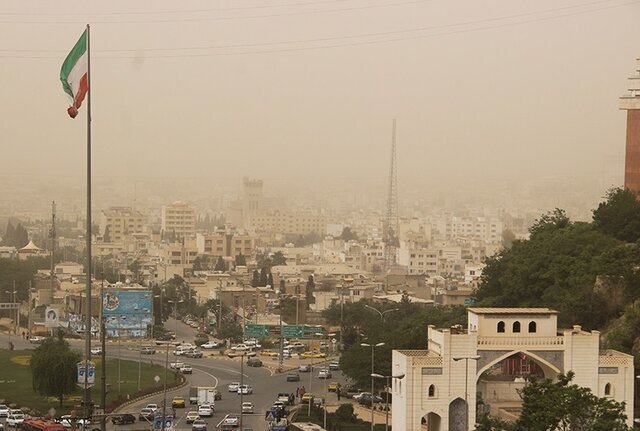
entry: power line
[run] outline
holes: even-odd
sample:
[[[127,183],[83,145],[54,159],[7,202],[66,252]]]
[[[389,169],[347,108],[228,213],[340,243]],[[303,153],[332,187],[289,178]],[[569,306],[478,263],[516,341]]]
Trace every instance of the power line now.
[[[269,14],[262,14],[226,17],[177,18],[165,19],[137,20],[100,21],[92,20],[90,24],[149,24],[168,23],[191,22],[204,22],[221,21],[284,17],[291,16],[343,12],[401,6],[428,2],[434,0],[407,0],[400,2],[386,3],[362,6],[355,6],[342,8],[328,9],[319,9],[307,11],[284,12]],[[23,21],[5,20],[0,22],[2,24],[26,24],[57,25],[86,24],[86,20],[82,21]]]
[[[140,59],[163,58],[188,58],[264,54],[313,50],[346,47],[372,45],[402,41],[421,39],[488,30],[575,16],[616,8],[639,4],[640,0],[636,0],[629,2],[555,15],[473,28],[469,28],[423,35],[417,35],[370,41],[363,41],[314,46],[285,48],[266,50],[219,53],[158,55],[98,56],[92,57],[98,59]],[[429,30],[440,28],[452,27],[521,17],[550,12],[551,10],[532,12],[504,17],[499,17],[453,24],[447,24],[408,30],[403,30],[327,38],[267,43],[224,45],[214,47],[161,49],[156,50],[179,50],[237,48],[275,45],[291,43],[314,42],[322,42],[362,37],[368,37]],[[0,58],[33,59],[60,59],[59,56],[0,55]],[[143,52],[147,50],[115,50],[115,52],[122,52],[126,51]],[[591,4],[603,3],[602,0]],[[32,51],[36,52],[50,52],[48,51]]]

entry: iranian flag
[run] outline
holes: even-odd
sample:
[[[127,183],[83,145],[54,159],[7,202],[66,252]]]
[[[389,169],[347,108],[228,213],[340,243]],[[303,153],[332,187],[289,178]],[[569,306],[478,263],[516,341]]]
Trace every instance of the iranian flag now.
[[[75,118],[88,90],[88,64],[87,41],[87,30],[85,30],[63,63],[60,73],[60,79],[62,83],[63,89],[69,98],[70,105],[67,111],[71,118]]]

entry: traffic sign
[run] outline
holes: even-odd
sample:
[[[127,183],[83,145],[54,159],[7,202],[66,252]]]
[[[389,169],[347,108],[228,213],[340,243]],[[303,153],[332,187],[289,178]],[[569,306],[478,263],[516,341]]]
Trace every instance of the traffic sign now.
[[[265,420],[271,422],[275,420],[276,419],[275,412],[272,410],[268,410],[265,415]]]
[[[284,325],[282,331],[282,335],[287,338],[302,338],[304,334],[304,326],[302,325]]]
[[[246,336],[255,337],[265,337],[269,335],[268,325],[248,324],[246,325],[245,326],[245,334]]]

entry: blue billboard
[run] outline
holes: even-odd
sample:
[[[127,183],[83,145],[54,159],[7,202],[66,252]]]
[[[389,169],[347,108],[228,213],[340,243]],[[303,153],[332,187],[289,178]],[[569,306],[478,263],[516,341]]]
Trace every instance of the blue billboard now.
[[[103,316],[105,320],[105,327],[107,336],[114,337],[146,337],[153,324],[152,306],[153,302],[153,298],[152,291],[146,289],[142,290],[138,289],[106,288],[103,293]]]

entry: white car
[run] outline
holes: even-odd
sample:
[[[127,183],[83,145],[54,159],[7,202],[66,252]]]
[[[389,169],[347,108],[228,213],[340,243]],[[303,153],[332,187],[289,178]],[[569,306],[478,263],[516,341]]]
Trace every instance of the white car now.
[[[222,420],[222,425],[226,425],[237,426],[239,423],[239,419],[237,415],[233,414],[229,414]]]
[[[45,337],[39,336],[32,336],[29,338],[29,342],[33,344],[37,344],[42,343],[45,339]]]
[[[18,413],[11,412],[13,413],[9,414],[6,420],[6,425],[9,427],[14,427],[14,428],[19,426],[24,422],[25,416],[22,412]]]
[[[151,404],[147,404],[146,408],[150,409],[154,412],[158,411],[159,407],[158,408],[158,404],[152,403]]]
[[[184,367],[186,365],[182,362],[173,362],[169,364],[169,367],[172,369],[179,369]]]
[[[251,386],[244,384],[246,385],[240,385],[237,390],[238,394],[245,394],[243,395],[253,394],[253,389]]]
[[[231,350],[237,352],[245,352],[251,350],[251,348],[245,344],[237,344],[239,345],[232,346]]]
[[[238,392],[240,384],[239,382],[231,382],[228,386],[228,391],[231,392]]]
[[[197,412],[195,411],[190,411],[186,414],[185,419],[187,424],[191,424],[196,420],[200,418]]]
[[[9,415],[10,411],[9,407],[3,404],[0,404],[0,417],[6,417]]]
[[[217,348],[221,346],[221,343],[220,343],[213,341],[208,341],[200,346],[201,348],[206,349],[212,349]]]
[[[102,354],[102,348],[101,346],[91,347],[91,354],[94,355],[98,355]]]
[[[256,349],[260,349],[262,346],[255,340],[248,340],[244,342],[245,345],[251,348]]]
[[[64,426],[62,427],[68,428],[72,428],[72,423],[71,416],[69,415],[64,415],[60,417],[59,423]],[[91,425],[91,421],[89,419],[77,418],[76,421],[76,428],[83,428],[87,427]]]
[[[319,372],[317,377],[320,379],[325,379],[332,378],[332,373],[327,369],[321,369]]]
[[[211,405],[207,404],[203,404],[198,407],[198,411],[197,412],[200,417],[209,417],[213,416],[213,408]]]
[[[371,393],[369,392],[361,392],[352,396],[353,399],[357,401],[361,398],[364,397],[366,398],[367,397],[371,398]]]
[[[252,402],[243,402],[242,405],[242,413],[254,413],[254,407]]]

